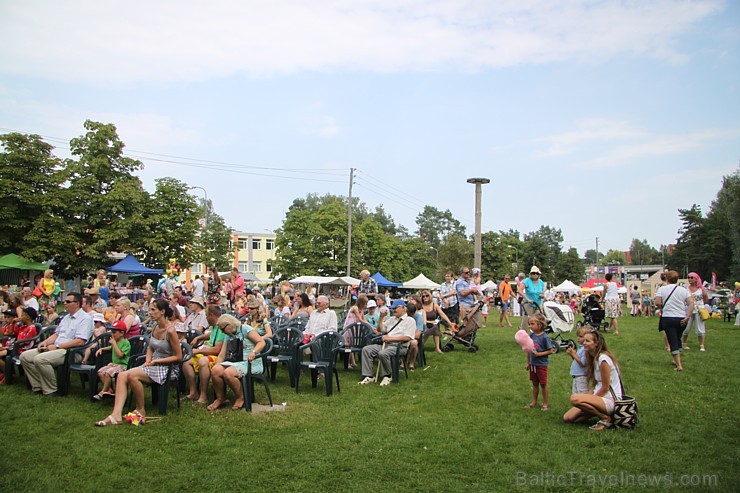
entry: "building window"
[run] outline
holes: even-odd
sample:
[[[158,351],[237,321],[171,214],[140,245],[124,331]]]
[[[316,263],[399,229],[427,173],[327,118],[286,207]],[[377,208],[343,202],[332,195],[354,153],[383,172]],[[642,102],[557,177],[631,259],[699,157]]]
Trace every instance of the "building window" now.
[[[262,263],[260,262],[254,262],[253,260],[252,264],[253,268],[253,272],[258,273],[258,272],[262,272]]]
[[[239,240],[238,242],[238,246],[239,250],[245,250],[248,248],[247,244],[247,240]]]
[[[238,268],[240,272],[244,272],[248,270],[248,262],[240,262],[242,261],[238,262]]]
[[[265,242],[265,249],[268,250],[273,250],[275,241],[274,239],[266,239]]]
[[[261,239],[253,239],[252,242],[252,249],[255,250],[260,250],[261,248]]]
[[[196,275],[197,274],[203,274],[202,265],[203,264],[192,264],[190,268],[192,274]]]
[[[271,263],[267,263],[266,266],[266,272],[271,273],[272,271],[272,265]]]

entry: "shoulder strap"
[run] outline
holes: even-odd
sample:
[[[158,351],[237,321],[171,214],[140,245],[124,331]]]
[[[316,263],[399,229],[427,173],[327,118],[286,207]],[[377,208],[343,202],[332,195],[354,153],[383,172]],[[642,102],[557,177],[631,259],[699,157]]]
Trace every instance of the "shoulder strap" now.
[[[668,301],[677,288],[679,286],[675,286],[673,290],[671,292],[666,298],[663,303],[663,307],[665,307],[666,306]]]

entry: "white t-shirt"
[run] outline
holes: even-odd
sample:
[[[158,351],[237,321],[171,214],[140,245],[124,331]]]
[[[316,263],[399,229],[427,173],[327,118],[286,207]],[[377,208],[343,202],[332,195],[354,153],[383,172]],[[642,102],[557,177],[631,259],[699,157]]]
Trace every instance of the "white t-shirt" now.
[[[617,299],[619,298],[618,294],[618,290],[617,283],[615,282],[608,282],[605,286],[605,300],[608,299]]]
[[[669,317],[677,317],[684,318],[686,315],[686,300],[691,296],[688,290],[682,286],[671,284],[661,286],[656,294],[656,298],[660,297],[663,303],[662,312],[662,316]],[[666,299],[668,300],[666,304]]]
[[[610,370],[610,380],[609,384],[614,392],[614,393],[618,399],[622,397],[620,378],[613,360],[608,356],[604,354],[600,354],[597,364],[594,369],[594,375],[596,383],[594,390],[594,394],[596,394],[602,389],[602,381],[600,369],[601,363],[605,361],[608,363]],[[611,398],[615,398],[608,390],[604,397]]]
[[[199,278],[194,281],[193,286],[193,297],[203,297],[203,293],[204,287],[203,281]]]
[[[30,307],[34,308],[37,312],[37,314],[40,310],[40,307],[38,301],[35,297],[31,297],[30,299],[24,301],[24,306],[26,307]]]

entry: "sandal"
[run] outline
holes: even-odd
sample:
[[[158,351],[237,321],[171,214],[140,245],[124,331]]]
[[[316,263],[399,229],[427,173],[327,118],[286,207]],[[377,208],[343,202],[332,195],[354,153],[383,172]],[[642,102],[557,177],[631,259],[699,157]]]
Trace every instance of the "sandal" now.
[[[524,406],[525,409],[531,409],[536,407],[536,404],[529,403]]]
[[[548,405],[542,405],[541,410],[541,411],[546,412],[550,410]]]
[[[111,425],[119,425],[123,421],[119,421],[115,419],[112,415],[109,415],[108,417],[101,421],[96,422],[95,425],[97,427],[105,427]]]
[[[601,420],[588,428],[594,431],[601,431],[614,427],[614,425],[610,422],[609,422]]]

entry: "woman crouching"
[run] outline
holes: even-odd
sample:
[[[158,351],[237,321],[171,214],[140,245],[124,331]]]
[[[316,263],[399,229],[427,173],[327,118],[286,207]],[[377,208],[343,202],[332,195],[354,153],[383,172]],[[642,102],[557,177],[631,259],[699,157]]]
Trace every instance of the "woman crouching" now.
[[[616,359],[607,348],[605,338],[598,332],[593,330],[585,334],[583,345],[586,351],[586,371],[590,383],[593,387],[593,394],[573,394],[570,401],[574,407],[564,414],[563,418],[566,423],[580,423],[588,420],[592,417],[597,417],[599,421],[590,427],[592,430],[599,431],[613,427],[612,418],[614,411],[614,401],[622,397],[622,388]]]

